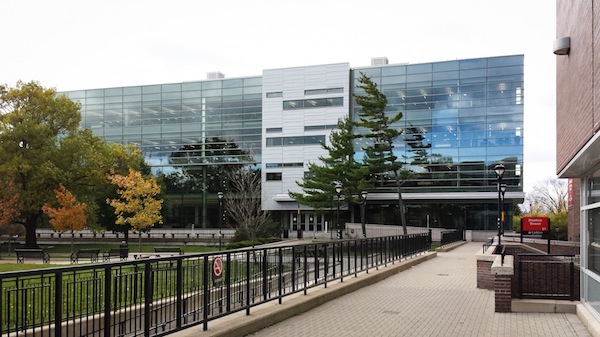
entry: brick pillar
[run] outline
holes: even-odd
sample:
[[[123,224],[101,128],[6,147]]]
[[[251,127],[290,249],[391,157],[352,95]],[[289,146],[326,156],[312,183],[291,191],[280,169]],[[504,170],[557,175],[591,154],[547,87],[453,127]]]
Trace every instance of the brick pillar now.
[[[495,305],[495,312],[511,312],[512,308],[511,306],[512,296],[512,281],[514,273],[514,257],[511,255],[506,255],[504,259],[504,263],[502,263],[502,257],[498,254],[492,265],[491,272],[494,277]]]
[[[492,261],[477,260],[477,288],[483,289],[494,290],[494,283],[493,285],[494,278],[491,272]]]
[[[495,275],[494,280],[495,302],[495,312],[511,312],[512,308],[511,307],[512,295],[511,293],[512,275]]]

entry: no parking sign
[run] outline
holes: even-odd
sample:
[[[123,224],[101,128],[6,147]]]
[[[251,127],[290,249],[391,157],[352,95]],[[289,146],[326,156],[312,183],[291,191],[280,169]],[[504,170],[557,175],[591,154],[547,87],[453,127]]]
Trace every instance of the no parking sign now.
[[[213,284],[216,286],[220,285],[222,277],[223,267],[223,262],[221,257],[219,256],[218,256],[214,258],[212,265]]]

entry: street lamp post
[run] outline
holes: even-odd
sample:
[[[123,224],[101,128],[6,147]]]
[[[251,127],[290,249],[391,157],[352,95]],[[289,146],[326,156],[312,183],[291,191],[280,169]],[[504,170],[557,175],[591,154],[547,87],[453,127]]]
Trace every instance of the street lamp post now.
[[[337,196],[337,210],[336,223],[337,235],[337,239],[341,239],[342,237],[342,232],[340,226],[340,199],[341,194],[342,190],[342,184],[338,182],[335,187],[335,191]]]
[[[362,191],[361,194],[361,218],[362,230],[362,234],[363,238],[367,238],[366,231],[366,216],[365,212],[366,204],[368,193],[367,191]]]
[[[221,250],[222,246],[222,235],[221,230],[222,226],[223,214],[223,209],[222,211],[223,205],[223,196],[224,196],[223,192],[218,192],[219,208],[219,251]]]
[[[500,183],[501,199],[501,232],[503,236],[504,234],[505,212],[504,207],[505,193],[507,188],[507,184],[506,183],[502,183],[501,185]]]
[[[502,245],[501,244],[502,226],[501,220],[502,214],[502,207],[501,202],[502,204],[501,186],[502,180],[505,170],[505,166],[502,164],[496,164],[494,168],[494,170],[496,174],[497,179],[498,201],[498,216],[497,220],[498,234],[498,246]]]

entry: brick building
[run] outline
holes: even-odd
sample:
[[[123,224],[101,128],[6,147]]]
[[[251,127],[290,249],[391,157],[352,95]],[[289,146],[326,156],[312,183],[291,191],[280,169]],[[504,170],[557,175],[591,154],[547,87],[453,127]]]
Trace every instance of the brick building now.
[[[569,232],[570,239],[581,240],[581,301],[600,321],[600,132],[600,72],[600,57],[596,56],[600,54],[600,0],[577,1],[557,0],[557,35],[554,44],[557,72],[557,102],[556,106],[557,126],[557,173],[560,178],[569,178],[569,192],[570,224],[581,224],[579,233]]]

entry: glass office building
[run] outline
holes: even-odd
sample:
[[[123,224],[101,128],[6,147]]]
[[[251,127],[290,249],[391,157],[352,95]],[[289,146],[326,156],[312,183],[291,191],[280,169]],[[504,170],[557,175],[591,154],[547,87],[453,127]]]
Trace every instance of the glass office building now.
[[[163,176],[168,199],[166,225],[174,227],[216,227],[218,216],[213,210],[218,207],[217,192],[223,190],[222,176],[228,169],[245,165],[258,166],[261,161],[261,101],[262,89],[260,76],[234,79],[222,79],[194,82],[74,91],[66,93],[68,97],[82,104],[82,126],[91,129],[95,134],[113,142],[139,145],[147,162],[156,176]]]
[[[300,191],[296,183],[306,175],[309,163],[326,154],[318,143],[327,139],[339,119],[349,114],[355,118],[357,109],[352,100],[360,71],[371,77],[388,98],[387,110],[391,113],[402,111],[404,116],[397,126],[405,132],[395,143],[397,154],[416,175],[402,186],[409,225],[469,229],[495,229],[498,210],[497,180],[492,169],[496,163],[503,163],[507,169],[503,182],[508,184],[505,200],[509,220],[513,204],[522,202],[523,142],[523,55],[517,55],[419,64],[390,65],[385,62],[367,67],[350,68],[349,63],[264,70],[262,76],[228,79],[218,76],[203,81],[74,91],[64,93],[82,105],[82,125],[110,141],[139,145],[154,174],[163,176],[167,190],[167,226],[204,228],[217,226],[217,192],[227,190],[226,171],[249,165],[262,170],[262,208],[272,211],[275,219],[289,229],[297,222],[305,231],[324,231],[324,222],[331,220],[330,213],[316,212],[303,207],[300,219],[295,218],[299,205],[289,197],[288,191]],[[398,223],[397,197],[391,187],[383,185],[369,193],[368,218],[369,223]],[[343,212],[344,221],[353,221],[355,209],[351,207]],[[357,142],[356,159],[362,160],[362,150]]]
[[[404,184],[402,188],[408,203],[407,217],[410,224],[421,225],[426,222],[435,227],[481,229],[495,229],[498,210],[497,179],[493,169],[496,163],[502,163],[507,167],[502,182],[508,184],[504,202],[508,205],[507,228],[511,228],[512,205],[522,202],[524,196],[522,187],[523,167],[523,55],[485,58],[407,65],[388,65],[376,67],[359,68],[352,70],[353,88],[357,88],[359,73],[364,73],[377,83],[379,88],[388,98],[387,112],[404,112],[397,126],[405,131],[394,144],[396,153],[406,162],[406,167],[415,173],[415,177]],[[358,146],[356,158],[360,160],[364,154]],[[395,187],[390,181],[389,192],[394,191]],[[354,117],[358,108],[353,106]]]

